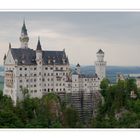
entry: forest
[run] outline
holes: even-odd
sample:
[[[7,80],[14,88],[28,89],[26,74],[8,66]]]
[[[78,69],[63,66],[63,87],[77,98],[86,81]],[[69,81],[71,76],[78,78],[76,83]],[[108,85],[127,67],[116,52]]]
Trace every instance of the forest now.
[[[140,126],[140,89],[137,88],[136,83],[134,79],[127,79],[123,81],[119,81],[115,84],[111,85],[108,79],[104,79],[101,83],[100,88],[101,86],[101,93],[104,100],[100,103],[98,108],[97,115],[91,118],[88,124],[84,124],[81,120],[77,111],[71,106],[69,106],[56,95],[57,94],[51,93],[44,95],[41,99],[35,98],[30,98],[30,97],[27,91],[23,91],[24,95],[24,101],[17,101],[17,105],[15,107],[10,97],[4,96],[2,91],[0,91],[0,128],[139,128]]]

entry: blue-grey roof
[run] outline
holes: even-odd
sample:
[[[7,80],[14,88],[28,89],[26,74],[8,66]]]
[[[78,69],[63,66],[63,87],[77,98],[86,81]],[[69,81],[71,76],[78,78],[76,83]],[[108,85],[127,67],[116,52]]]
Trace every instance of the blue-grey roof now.
[[[11,48],[11,52],[14,59],[15,60],[17,60],[17,64],[20,65],[36,65],[36,51],[32,49],[28,48]],[[58,65],[62,65],[69,64],[69,61],[67,57],[66,56],[65,51],[42,51],[43,64],[45,65],[49,64],[49,65],[53,64]]]
[[[35,65],[36,63],[35,58],[36,60],[36,54],[34,50],[33,49],[25,48],[26,49],[20,48],[11,48],[11,52],[14,59],[15,60],[17,60],[17,64],[22,65]]]
[[[59,64],[63,64],[61,65],[65,64],[63,63],[64,61],[66,65],[67,64],[69,64],[68,58],[66,56],[65,51],[43,51],[43,60],[45,64],[48,64],[50,60],[51,65],[52,64],[57,64],[55,65]]]

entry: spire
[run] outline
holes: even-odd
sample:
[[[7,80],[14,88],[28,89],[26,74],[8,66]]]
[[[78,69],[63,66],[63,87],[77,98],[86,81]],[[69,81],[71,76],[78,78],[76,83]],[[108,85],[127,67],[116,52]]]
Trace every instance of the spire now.
[[[36,50],[41,51],[42,51],[42,49],[40,41],[40,37],[38,37],[38,41]]]
[[[11,43],[9,43],[9,49],[11,49]]]
[[[4,61],[6,58],[6,53],[4,56]]]
[[[23,20],[23,26],[22,27],[21,34],[27,35],[27,31],[25,23],[25,20]]]

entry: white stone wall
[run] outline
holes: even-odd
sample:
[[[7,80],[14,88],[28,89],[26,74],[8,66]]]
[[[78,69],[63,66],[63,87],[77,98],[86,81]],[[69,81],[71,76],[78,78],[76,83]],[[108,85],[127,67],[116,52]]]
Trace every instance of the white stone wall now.
[[[101,80],[106,77],[106,62],[104,61],[96,61],[95,64],[95,71],[98,76],[100,79]]]

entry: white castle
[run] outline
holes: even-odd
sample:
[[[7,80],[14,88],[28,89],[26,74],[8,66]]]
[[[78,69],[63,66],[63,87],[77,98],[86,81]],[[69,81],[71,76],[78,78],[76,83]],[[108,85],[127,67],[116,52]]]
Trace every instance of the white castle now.
[[[36,50],[30,49],[28,46],[29,38],[27,32],[26,26],[24,21],[22,28],[20,37],[21,47],[19,48],[12,48],[10,43],[9,45],[9,49],[7,55],[4,56],[4,95],[7,95],[11,97],[15,105],[17,101],[17,100],[21,100],[24,98],[23,91],[23,90],[27,89],[29,94],[32,98],[36,97],[40,98],[45,94],[50,93],[48,92],[53,92],[57,94],[66,93],[79,93],[77,92],[91,93],[96,90],[100,90],[100,83],[103,78],[105,78],[106,74],[106,63],[104,60],[104,52],[100,49],[97,53],[97,60],[95,63],[95,72],[97,73],[92,76],[87,76],[80,73],[80,66],[78,63],[74,72],[71,71],[71,70],[68,58],[66,55],[65,50],[61,51],[54,51],[42,50],[42,49],[39,37],[37,45]]]

